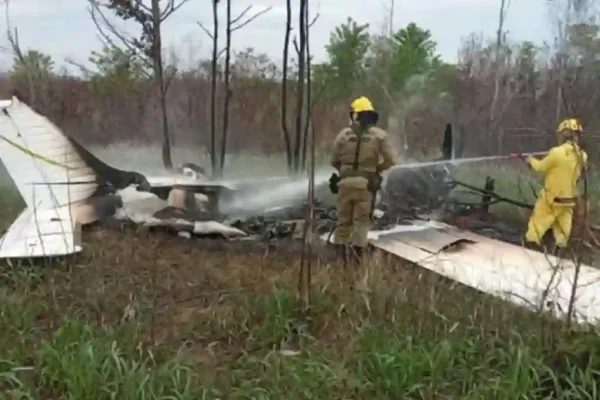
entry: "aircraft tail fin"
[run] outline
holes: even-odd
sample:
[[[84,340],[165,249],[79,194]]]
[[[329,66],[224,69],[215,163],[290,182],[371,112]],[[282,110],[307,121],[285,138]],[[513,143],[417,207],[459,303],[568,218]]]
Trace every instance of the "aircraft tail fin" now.
[[[0,241],[0,258],[40,257],[72,254],[81,250],[80,225],[72,214],[74,207],[82,204],[93,195],[98,187],[95,173],[80,156],[67,137],[56,126],[15,97],[10,100],[0,101],[0,160],[16,186],[26,205],[25,209],[13,223]]]
[[[67,137],[62,131],[46,118],[39,114],[15,97],[10,100],[0,101],[0,159],[24,200],[28,208],[38,210],[49,210],[66,206],[89,198],[96,190],[98,185],[95,173],[81,157]]]
[[[73,220],[69,207],[59,209],[43,210],[35,211],[27,207],[13,223],[0,241],[0,258],[30,258],[60,256],[81,252],[81,226]]]

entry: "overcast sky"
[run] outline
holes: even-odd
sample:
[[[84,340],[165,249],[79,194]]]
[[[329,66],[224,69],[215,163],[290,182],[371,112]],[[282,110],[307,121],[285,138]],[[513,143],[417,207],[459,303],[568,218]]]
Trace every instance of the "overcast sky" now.
[[[10,0],[11,25],[18,28],[22,48],[32,48],[51,54],[59,65],[68,57],[82,63],[86,60],[91,50],[99,48],[96,30],[89,16],[87,0]],[[396,0],[394,25],[396,29],[411,22],[431,30],[440,52],[446,61],[455,61],[462,38],[474,32],[493,38],[497,28],[499,0]],[[362,23],[369,22],[373,32],[381,31],[386,15],[386,0],[311,0],[311,14],[319,13],[319,18],[311,32],[311,42],[312,52],[319,61],[325,57],[324,45],[328,42],[331,30],[349,16]],[[197,25],[198,20],[211,29],[212,14],[209,0],[191,0],[167,21],[163,31],[165,46],[175,46],[184,61],[210,55],[210,40]],[[256,12],[272,5],[272,10],[243,29],[235,33],[233,39],[234,47],[238,49],[250,46],[280,61],[285,20],[285,0],[233,0],[234,16],[250,4]],[[539,43],[551,39],[548,14],[542,0],[512,0],[505,26],[513,40],[529,40]],[[2,16],[0,20],[0,45],[6,45],[6,25],[4,0],[0,0]],[[4,54],[0,59],[2,67],[10,66],[11,57]],[[222,6],[221,15],[225,15]]]

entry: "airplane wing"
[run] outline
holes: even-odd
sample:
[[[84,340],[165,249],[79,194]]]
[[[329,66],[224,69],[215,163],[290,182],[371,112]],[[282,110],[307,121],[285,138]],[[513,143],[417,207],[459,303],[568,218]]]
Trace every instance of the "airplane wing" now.
[[[36,256],[46,256],[70,254],[80,250],[74,237],[79,229],[69,215],[69,207],[90,197],[97,189],[96,175],[81,158],[64,134],[51,122],[14,97],[9,101],[0,101],[0,158],[26,204],[27,208],[13,224],[1,240],[0,258],[17,257],[21,254]]]
[[[410,225],[400,225],[385,231],[369,231],[369,244],[382,250],[414,263],[430,271],[477,290],[535,311],[540,307],[558,317],[565,317],[568,309],[574,284],[577,286],[574,304],[574,319],[581,322],[597,323],[600,319],[600,271],[587,265],[576,266],[572,261],[545,254],[512,244],[489,238],[435,221],[416,222]],[[333,241],[329,234],[321,235],[321,240]]]

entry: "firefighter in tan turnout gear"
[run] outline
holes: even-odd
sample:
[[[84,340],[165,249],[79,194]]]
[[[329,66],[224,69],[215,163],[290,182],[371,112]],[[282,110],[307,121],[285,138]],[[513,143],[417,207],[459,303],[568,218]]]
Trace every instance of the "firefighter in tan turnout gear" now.
[[[349,252],[360,260],[364,249],[367,245],[367,235],[372,226],[373,210],[376,192],[380,189],[382,180],[381,173],[395,164],[396,155],[389,140],[388,134],[382,129],[375,127],[379,117],[368,98],[360,97],[352,102],[350,110],[351,125],[340,132],[335,139],[333,153],[331,159],[331,165],[337,170],[339,175],[333,174],[330,180],[330,188],[333,193],[338,193],[337,212],[337,225],[332,242],[338,246],[339,253],[347,263]]]

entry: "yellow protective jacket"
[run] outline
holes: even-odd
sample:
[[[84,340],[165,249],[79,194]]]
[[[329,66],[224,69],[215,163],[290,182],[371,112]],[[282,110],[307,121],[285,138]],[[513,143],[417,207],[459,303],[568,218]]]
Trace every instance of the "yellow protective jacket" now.
[[[358,155],[358,175],[379,173],[386,170],[395,165],[396,154],[387,134],[384,130],[376,127],[371,127],[364,129],[357,125],[352,126],[344,129],[336,136],[330,164],[340,172],[340,185],[361,189],[367,187],[368,180],[363,176],[350,176],[357,175],[353,170],[353,166],[356,155],[356,146],[360,138],[360,149]]]
[[[579,147],[576,143],[570,142],[551,148],[547,156],[540,160],[530,157],[526,160],[532,169],[542,174],[544,178],[544,187],[539,195],[545,195],[552,202],[557,199],[575,199],[578,195],[577,183],[581,175],[583,169],[587,164],[587,153]]]

